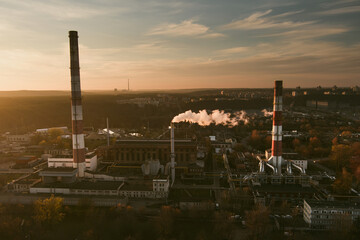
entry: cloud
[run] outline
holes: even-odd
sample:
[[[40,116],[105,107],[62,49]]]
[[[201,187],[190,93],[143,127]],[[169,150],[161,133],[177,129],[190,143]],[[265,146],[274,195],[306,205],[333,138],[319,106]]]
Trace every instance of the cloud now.
[[[206,26],[201,24],[195,23],[194,20],[184,20],[184,21],[178,24],[174,23],[162,24],[150,30],[147,34],[148,35],[160,35],[176,37],[177,36],[193,36],[203,38],[212,38],[223,37],[224,35],[220,33],[217,33],[210,31],[209,27]]]
[[[304,10],[300,10],[296,11],[293,11],[287,12],[280,14],[272,16],[272,18],[280,18],[294,15],[304,12]]]
[[[338,0],[336,1],[323,3],[320,5],[327,8],[336,6],[345,4],[349,3],[358,2],[358,0]]]
[[[112,79],[126,78],[128,76],[133,79],[133,88],[157,88],[161,89],[172,88],[217,87],[264,87],[267,79],[270,83],[268,87],[271,87],[272,79],[280,77],[287,81],[287,86],[298,86],[300,81],[302,86],[313,86],[314,84],[329,85],[339,84],[340,79],[343,84],[351,85],[357,81],[360,71],[358,64],[360,58],[357,54],[360,50],[360,45],[344,46],[333,43],[324,43],[306,40],[306,41],[283,42],[260,44],[246,50],[247,56],[239,58],[232,58],[220,59],[215,57],[210,62],[208,58],[168,59],[158,59],[133,61],[109,60],[99,51],[100,56],[96,59],[87,60],[83,65],[82,75],[88,82],[88,86],[95,86],[99,79],[107,79],[108,86]],[[234,48],[226,52],[242,51]],[[90,55],[85,55],[86,59],[90,59]],[[116,81],[114,80],[113,87],[116,87]],[[97,70],[91,67],[98,66]],[[170,77],[173,81],[169,82]]]
[[[350,7],[346,7],[334,9],[328,10],[317,12],[317,14],[322,15],[336,15],[340,14],[355,13],[360,12],[360,6],[348,6]]]
[[[263,12],[257,12],[252,14],[248,17],[244,19],[235,21],[230,23],[223,26],[224,29],[236,29],[249,30],[258,29],[265,30],[269,29],[276,30],[271,33],[265,33],[258,36],[263,37],[284,37],[288,39],[294,40],[301,39],[311,39],[348,32],[350,28],[343,26],[331,24],[331,25],[320,23],[316,21],[310,21],[296,22],[282,19],[303,12],[303,10],[286,12],[276,15],[270,16],[268,15],[273,11],[269,10]]]
[[[244,52],[249,50],[249,47],[236,47],[232,48],[224,49],[216,51],[217,54],[224,55],[228,55],[240,53]]]
[[[317,24],[318,25],[308,26],[303,28],[286,31],[279,33],[264,35],[265,36],[280,36],[288,38],[296,39],[300,40],[301,39],[313,39],[326,36],[339,34],[347,32],[350,30],[348,27],[340,26],[332,26]]]
[[[259,29],[278,28],[282,29],[283,28],[292,28],[312,24],[315,22],[313,21],[296,22],[290,21],[280,21],[275,19],[278,18],[291,15],[298,13],[299,12],[292,12],[284,13],[277,15],[269,17],[264,17],[268,15],[273,11],[271,9],[264,12],[256,12],[252,14],[248,17],[244,19],[238,20],[222,26],[223,29]]]
[[[309,40],[288,42],[284,40],[274,43],[259,44],[246,50],[247,56],[240,58],[222,59],[214,58],[210,61],[206,58],[168,59],[162,59],[156,58],[135,60],[119,59],[123,52],[123,48],[116,48],[94,49],[80,45],[80,58],[82,83],[83,89],[109,89],[126,87],[126,79],[131,78],[133,89],[158,89],[181,88],[214,87],[271,87],[272,79],[283,78],[287,86],[297,87],[300,81],[301,86],[328,85],[339,85],[339,80],[344,85],[355,85],[360,74],[359,61],[360,44],[348,46],[332,43],[323,43]],[[20,50],[16,51],[0,50],[0,54],[4,57],[0,61],[0,67],[4,81],[0,82],[0,89],[69,89],[68,49],[64,47],[61,51],[51,53]],[[141,49],[150,47],[139,44],[132,47]],[[230,48],[225,50],[236,52],[242,49]]]
[[[21,12],[26,15],[35,13],[44,15],[48,15],[58,20],[84,19],[104,15],[108,15],[121,12],[129,11],[130,9],[126,7],[122,7],[114,6],[112,7],[101,4],[92,3],[86,3],[86,4],[75,1],[12,1],[4,0],[7,5],[3,8],[9,9],[9,11],[17,12]]]
[[[208,33],[206,34],[201,35],[197,38],[214,38],[225,37],[225,35],[221,33]]]

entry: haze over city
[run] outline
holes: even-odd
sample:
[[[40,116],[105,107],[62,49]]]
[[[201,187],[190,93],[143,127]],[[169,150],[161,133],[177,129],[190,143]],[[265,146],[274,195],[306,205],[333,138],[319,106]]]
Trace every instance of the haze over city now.
[[[360,0],[302,1],[176,0],[34,0],[20,1],[0,0],[0,184],[0,239],[62,240],[67,239],[90,240],[108,239],[147,240],[286,240],[304,239],[311,240],[358,240],[360,235],[360,80]]]
[[[313,1],[283,1],[279,0],[265,1],[170,1],[166,0],[106,1],[95,0],[91,1],[20,1],[0,0],[0,34],[5,37],[0,38],[0,64],[1,76],[0,91],[15,90],[69,90],[69,57],[67,31],[78,30],[80,39],[80,63],[83,90],[99,90],[126,89],[128,78],[132,89],[245,88],[272,87],[272,79],[287,79],[284,87],[347,86],[353,86],[359,83],[360,71],[359,43],[360,1],[355,0]]]

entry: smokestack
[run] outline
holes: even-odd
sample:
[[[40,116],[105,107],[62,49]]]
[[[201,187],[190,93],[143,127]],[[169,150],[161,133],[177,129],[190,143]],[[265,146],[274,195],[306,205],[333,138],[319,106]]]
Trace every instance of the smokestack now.
[[[107,117],[106,121],[107,125],[107,145],[109,148],[110,144],[110,137],[109,122]]]
[[[174,131],[174,123],[171,123],[170,128],[171,152],[170,156],[171,158],[171,162],[170,166],[171,170],[171,176],[172,184],[170,185],[173,185],[175,180],[175,154]]]
[[[276,80],[275,83],[274,92],[273,113],[273,118],[272,139],[272,162],[273,166],[277,169],[277,173],[281,175],[282,153],[282,94],[283,82],[280,80]]]
[[[72,132],[73,154],[73,167],[78,169],[78,177],[84,177],[85,165],[85,147],[83,131],[83,119],[81,98],[80,77],[79,59],[78,40],[78,35],[77,31],[69,31],[70,52],[71,86],[71,100],[72,122]]]

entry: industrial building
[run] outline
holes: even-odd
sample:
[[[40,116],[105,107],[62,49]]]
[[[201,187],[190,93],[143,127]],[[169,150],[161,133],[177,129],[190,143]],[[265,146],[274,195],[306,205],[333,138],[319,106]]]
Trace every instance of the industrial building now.
[[[309,179],[304,168],[305,167],[300,166],[290,159],[284,159],[282,147],[282,112],[283,108],[282,99],[282,88],[283,90],[282,81],[277,80],[279,81],[275,81],[274,93],[273,114],[272,141],[272,146],[271,151],[266,152],[266,159],[262,159],[258,156],[259,164],[259,172],[255,179],[262,181],[261,179],[265,180],[268,175],[266,174],[265,167],[270,168],[272,173],[269,181],[273,184],[289,183],[290,184],[296,183],[295,179],[299,179],[301,184],[305,186]],[[299,177],[295,177],[295,175],[293,172],[293,168],[296,168],[300,173]],[[284,166],[286,169],[283,173],[283,168]],[[302,164],[304,166],[306,165],[303,162]],[[268,155],[271,153],[271,156]]]
[[[170,140],[146,139],[140,139],[138,140],[117,140],[115,145],[111,146],[105,150],[104,157],[106,160],[118,163],[131,164],[143,164],[147,160],[153,159],[154,160],[159,160],[161,164],[165,165],[170,159],[171,150],[170,147]],[[197,158],[197,147],[195,142],[191,140],[180,140],[176,139],[175,144],[176,160],[178,165],[186,165],[195,162]]]
[[[308,200],[304,200],[304,210],[303,214],[304,220],[309,226],[310,228],[323,229],[328,229],[341,224],[350,225],[355,221],[360,219],[360,205],[358,202],[340,201],[330,201]]]
[[[12,143],[13,142],[24,144],[29,144],[31,139],[32,134],[14,134],[16,135],[10,134],[6,134],[8,135],[5,135],[7,141]]]
[[[299,204],[305,199],[310,199],[317,198],[318,194],[316,190],[310,185],[310,176],[306,175],[307,160],[303,159],[297,159],[295,155],[289,154],[283,154],[282,145],[283,130],[282,127],[282,113],[283,109],[282,98],[282,81],[275,81],[274,93],[273,112],[272,143],[271,151],[267,151],[265,154],[266,158],[257,157],[259,161],[259,171],[253,174],[251,183],[254,199],[255,202],[267,205],[273,202],[289,201],[294,204]]]
[[[67,167],[72,168],[73,166],[73,157],[70,155],[56,155],[58,156],[48,158],[48,167],[51,168]],[[85,154],[85,169],[90,171],[94,171],[97,169],[98,161],[97,156],[95,152],[90,152]]]
[[[64,168],[64,176],[67,180],[63,179],[57,182],[49,182],[46,180],[36,184],[30,188],[30,193],[35,194],[43,193],[52,194],[75,195],[100,196],[107,196],[131,198],[158,199],[167,198],[169,191],[169,183],[168,178],[156,178],[151,180],[133,181],[74,181],[75,173],[66,168],[67,172]],[[50,172],[45,177],[45,179],[49,178]],[[65,182],[69,180],[73,182]]]
[[[174,131],[174,127],[171,123],[171,140],[118,141],[115,146],[107,146],[104,154],[107,158],[99,170],[98,156],[96,152],[86,152],[83,129],[83,120],[81,98],[78,43],[78,36],[76,31],[69,31],[70,47],[71,91],[72,139],[73,153],[60,152],[53,157],[49,157],[47,167],[39,172],[42,181],[31,182],[26,188],[30,193],[37,194],[45,193],[50,194],[77,195],[105,196],[123,198],[137,198],[160,199],[167,198],[170,186],[174,183],[175,175],[175,150],[177,153],[176,157],[180,163],[196,162],[196,146],[193,142],[186,140],[177,140],[175,149]],[[109,169],[119,169],[118,163],[129,163],[123,167],[127,170],[134,168],[140,170],[138,175],[126,176],[128,175],[115,176],[110,173]]]

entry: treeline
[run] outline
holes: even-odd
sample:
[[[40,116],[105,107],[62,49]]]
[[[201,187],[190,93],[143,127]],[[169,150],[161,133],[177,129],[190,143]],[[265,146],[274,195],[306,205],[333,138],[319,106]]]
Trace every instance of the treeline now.
[[[0,239],[35,239],[39,240],[46,239],[75,239],[82,240],[117,239],[138,240],[142,239],[151,240],[161,240],[168,239],[181,240],[246,239],[250,240],[267,239],[337,239],[341,237],[348,239],[358,239],[360,222],[351,223],[348,218],[340,219],[339,223],[327,232],[318,233],[293,231],[292,228],[302,226],[302,214],[296,209],[292,209],[285,200],[280,207],[276,207],[276,213],[281,215],[290,214],[292,220],[286,224],[290,229],[285,236],[283,226],[284,222],[280,221],[280,228],[276,228],[274,213],[275,206],[257,206],[246,212],[244,216],[239,218],[225,211],[201,210],[190,210],[184,211],[168,206],[163,206],[160,210],[154,209],[151,213],[144,209],[136,210],[131,207],[119,205],[111,208],[98,208],[93,206],[91,200],[87,199],[81,200],[78,206],[74,207],[63,206],[63,198],[51,196],[52,197],[36,201],[33,206],[13,205],[0,205]]]
[[[6,98],[1,98],[0,103],[0,131],[4,133],[8,131],[19,134],[33,131],[38,128],[44,128],[60,126],[71,126],[70,100],[70,96],[58,96],[50,97],[28,97]],[[163,107],[147,106],[141,108],[133,104],[116,104],[117,96],[107,95],[88,95],[83,98],[84,127],[105,128],[107,116],[110,121],[111,127],[126,128],[140,128],[144,126],[148,126],[156,128],[168,125],[173,116],[177,114],[179,110],[168,107]]]
[[[187,110],[191,110],[196,111],[204,109],[212,110],[217,109],[239,110],[246,109],[261,109],[271,106],[271,100],[267,99],[237,100],[230,100],[218,101],[212,100],[190,103],[181,102],[181,98],[188,95],[177,95],[165,104],[160,104],[159,106],[147,105],[140,107],[134,104],[118,104],[117,100],[121,99],[156,96],[149,94],[137,94],[133,95],[84,95],[83,100],[84,127],[102,128],[106,127],[106,118],[109,118],[111,127],[122,128],[141,128],[148,127],[157,129],[166,127],[174,116]],[[19,134],[32,131],[38,128],[44,128],[60,126],[71,126],[70,100],[70,96],[66,95],[62,96],[5,97],[0,98],[0,131],[4,133],[8,131]]]
[[[128,206],[119,206],[111,208],[99,208],[92,206],[91,200],[84,199],[77,207],[67,207],[63,206],[63,199],[58,197],[51,196],[50,198],[36,201],[33,206],[13,205],[0,205],[0,239],[84,239],[88,240],[103,239],[189,239],[228,239],[234,227],[233,223],[228,212],[198,211],[189,211],[183,212],[168,206],[163,206],[158,213],[148,215],[142,210],[135,210]]]

